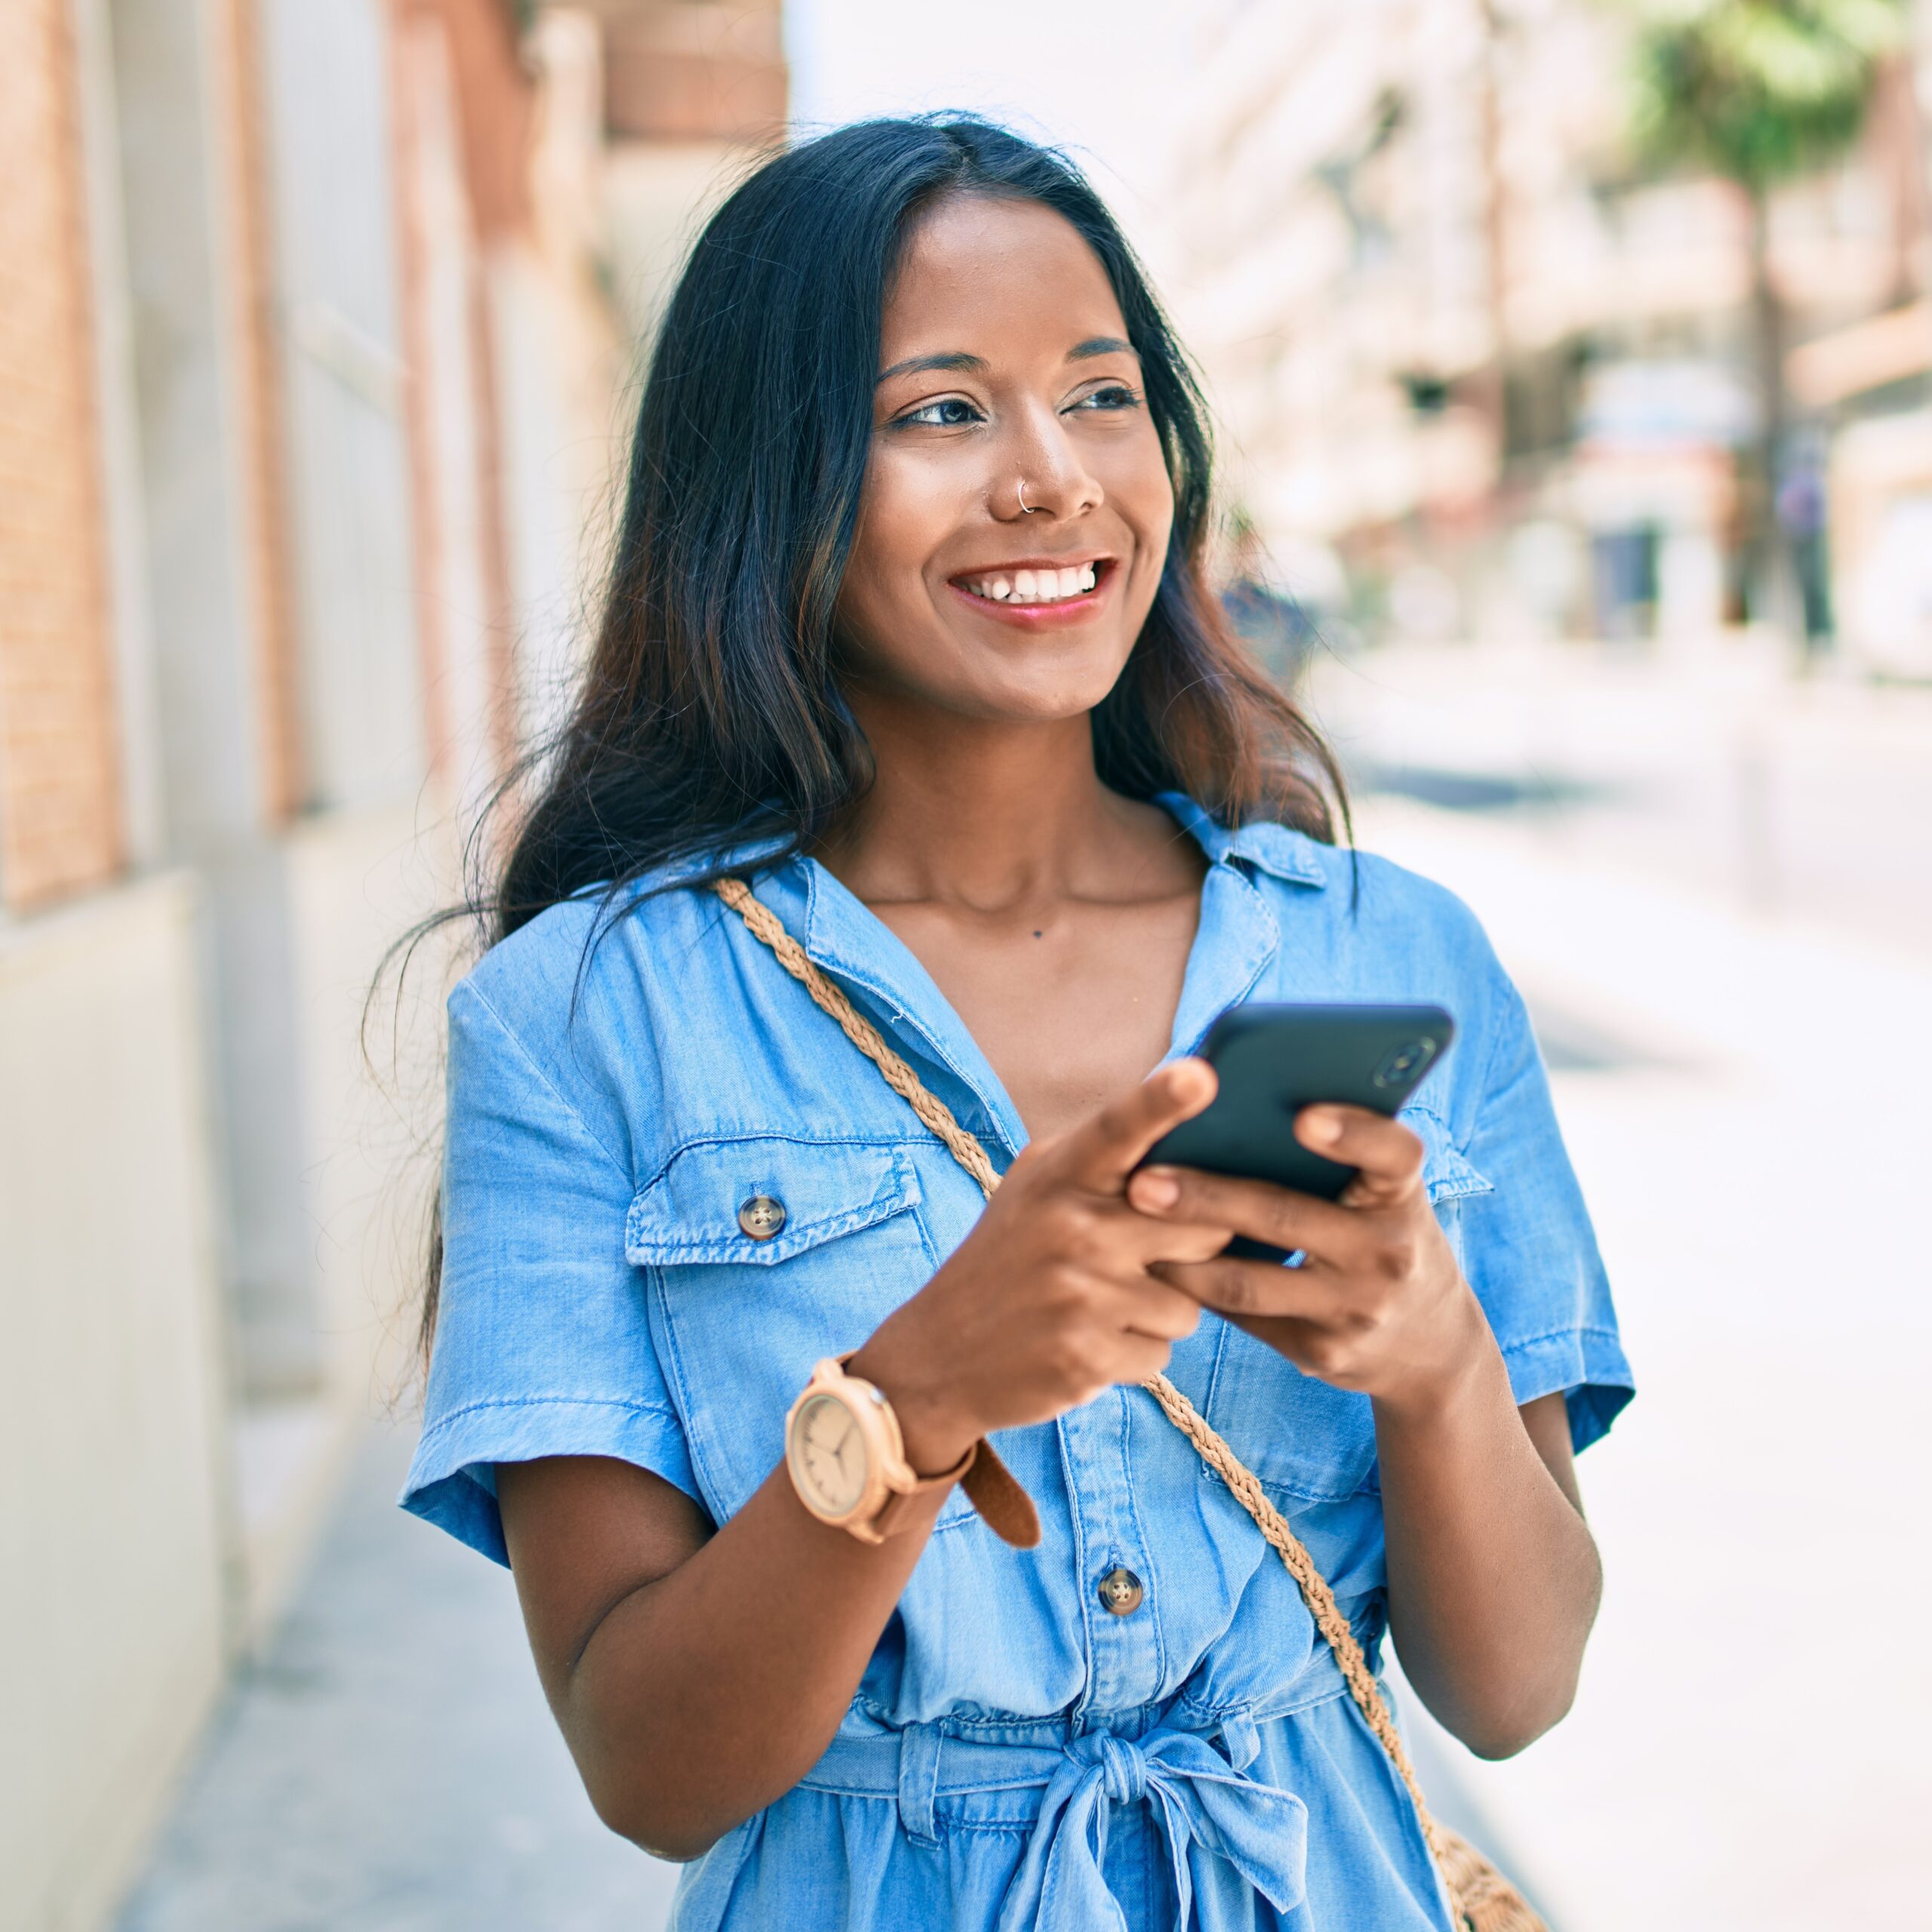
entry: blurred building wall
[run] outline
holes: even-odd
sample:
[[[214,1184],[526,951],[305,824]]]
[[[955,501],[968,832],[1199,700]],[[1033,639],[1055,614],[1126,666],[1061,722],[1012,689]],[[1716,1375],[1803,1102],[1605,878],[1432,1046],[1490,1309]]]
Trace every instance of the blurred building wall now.
[[[0,131],[11,188],[1,205],[0,382],[5,397],[5,525],[0,525],[0,593],[7,601],[8,648],[1,666],[1,848],[13,893],[29,901],[100,882],[117,869],[122,851],[109,690],[109,604],[101,497],[101,434],[94,392],[85,177],[78,163],[82,113],[74,29],[58,0],[29,0],[0,20],[8,98]]]
[[[1826,458],[1826,512],[1835,616],[1841,635],[1863,663],[1882,675],[1932,681],[1932,0],[1915,0],[1909,51],[1880,103],[1875,129],[1891,169],[1900,269],[1893,304],[1881,313],[1801,345],[1791,356],[1792,385],[1800,401],[1830,426]]]
[[[1199,61],[1179,151],[1180,309],[1235,438],[1230,474],[1241,503],[1287,563],[1312,545],[1345,561],[1367,621],[1411,635],[1583,634],[1698,637],[1739,617],[1743,605],[1738,454],[1752,435],[1748,212],[1742,192],[1715,179],[1647,177],[1629,152],[1626,76],[1633,12],[1576,0],[1337,0],[1272,9],[1219,0],[1199,14]],[[1917,48],[1887,73],[1860,143],[1843,162],[1774,194],[1770,267],[1794,343],[1792,524],[1817,525],[1804,494],[1823,487],[1835,438],[1853,422],[1923,401],[1932,355],[1924,132],[1932,93],[1932,8],[1916,0]],[[1881,315],[1894,318],[1885,350],[1857,333]]]
[[[608,165],[613,292],[636,340],[648,340],[700,220],[756,155],[783,139],[789,98],[780,0],[589,0],[606,30],[605,112],[613,142]]]
[[[456,891],[457,827],[558,712],[606,543],[632,349],[607,294],[626,229],[610,179],[614,144],[650,163],[633,93],[720,162],[740,138],[720,118],[740,85],[730,31],[671,85],[651,70],[666,8],[521,8],[499,0],[14,0],[0,20],[0,1925],[79,1932],[106,1924],[234,1660],[260,1641],[305,1558],[355,1423],[404,1376],[435,1120],[442,961],[431,958],[412,998],[377,1008],[365,1060],[364,1001],[386,947]],[[768,129],[783,115],[783,66],[752,62]],[[776,8],[756,7],[747,43],[776,56]]]

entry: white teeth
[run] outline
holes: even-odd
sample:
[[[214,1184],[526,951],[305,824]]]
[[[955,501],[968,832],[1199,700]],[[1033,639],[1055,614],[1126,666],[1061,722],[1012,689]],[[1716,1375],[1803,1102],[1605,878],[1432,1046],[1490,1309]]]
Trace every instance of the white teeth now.
[[[1041,569],[1020,569],[1011,574],[967,581],[967,587],[975,594],[991,601],[1039,604],[1057,601],[1081,595],[1097,588],[1098,565],[1092,565]]]

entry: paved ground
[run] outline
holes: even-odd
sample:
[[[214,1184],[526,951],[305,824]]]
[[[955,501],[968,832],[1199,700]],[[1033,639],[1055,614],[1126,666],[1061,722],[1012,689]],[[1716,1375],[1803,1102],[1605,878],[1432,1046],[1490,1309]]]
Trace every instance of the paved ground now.
[[[534,1679],[509,1576],[395,1509],[408,1444],[387,1432],[372,1439],[350,1479],[337,1521],[269,1660],[239,1682],[121,1932],[657,1932],[664,1923],[674,1873],[605,1832],[589,1808]]]
[[[1932,1083],[1932,968],[1829,934],[1740,915],[1709,894],[1663,883],[1651,865],[1621,872],[1582,865],[1541,829],[1370,804],[1363,841],[1447,881],[1475,906],[1549,1029],[1593,1043],[1553,1076],[1565,1133],[1595,1214],[1641,1389],[1637,1404],[1582,1466],[1584,1491],[1607,1569],[1607,1592],[1577,1709],[1564,1725],[1515,1761],[1457,1767],[1564,1932],[1857,1932],[1924,1923],[1932,1783],[1921,1748],[1932,1713],[1932,1658],[1922,1638],[1932,1565],[1921,1530],[1931,1497],[1922,1423],[1932,1327],[1932,1244],[1926,1231],[1926,1092]]]
[[[1312,690],[1319,719],[1357,771],[1468,818],[1532,824],[1567,860],[1641,873],[1755,916],[1858,934],[1932,963],[1932,688],[1882,688],[1848,681],[1826,669],[1807,681],[1791,679],[1776,654],[1734,638],[1678,648],[1670,658],[1569,642],[1516,648],[1441,646],[1385,649],[1348,660],[1318,660]]]

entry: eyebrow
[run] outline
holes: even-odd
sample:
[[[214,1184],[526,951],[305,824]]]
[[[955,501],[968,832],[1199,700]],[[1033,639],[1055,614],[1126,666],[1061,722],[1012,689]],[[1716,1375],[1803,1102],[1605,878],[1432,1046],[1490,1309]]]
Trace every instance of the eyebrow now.
[[[983,359],[961,351],[907,358],[884,370],[877,380],[879,384],[900,375],[923,371],[962,371],[984,374],[989,367]]]
[[[906,374],[931,371],[986,373],[989,366],[984,359],[962,351],[909,358],[888,367],[877,378],[878,384]],[[1069,351],[1066,360],[1088,359],[1115,352],[1137,354],[1130,343],[1122,338],[1103,336],[1085,339]]]

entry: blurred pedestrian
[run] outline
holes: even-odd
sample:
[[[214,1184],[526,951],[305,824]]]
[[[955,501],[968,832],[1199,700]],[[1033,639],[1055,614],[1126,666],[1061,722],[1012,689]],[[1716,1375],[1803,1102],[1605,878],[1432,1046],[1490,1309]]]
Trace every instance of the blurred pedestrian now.
[[[1407,1673],[1446,1724],[1487,1754],[1517,1749],[1567,1708],[1598,1589],[1571,1463],[1629,1393],[1611,1306],[1521,1002],[1460,903],[1387,863],[1339,851],[1334,768],[1313,731],[1233,639],[1204,581],[1208,448],[1186,363],[1112,219],[1058,157],[980,122],[852,125],[774,158],[727,201],[699,239],[653,354],[606,615],[574,718],[549,756],[486,909],[497,943],[453,996],[442,1250],[426,1414],[408,1504],[514,1569],[541,1678],[598,1811],[614,1829],[689,1866],[672,1921],[678,1928],[1446,1927],[1452,1908],[1353,1647],[1397,1633]],[[1311,1107],[1295,1131],[1360,1175],[1340,1202],[1140,1162],[1165,1131],[1208,1104],[1215,1078],[1189,1052],[1220,1009],[1254,998],[1440,1001],[1465,1039],[1401,1124],[1358,1109]],[[1326,1632],[1256,1527],[1281,1504],[1341,1604]],[[1303,1254],[1297,1268],[1223,1252],[1236,1234]]]
[[[1221,600],[1230,626],[1281,688],[1291,693],[1297,688],[1315,640],[1315,629],[1297,600],[1278,580],[1255,525],[1244,512],[1232,519],[1229,569]]]

